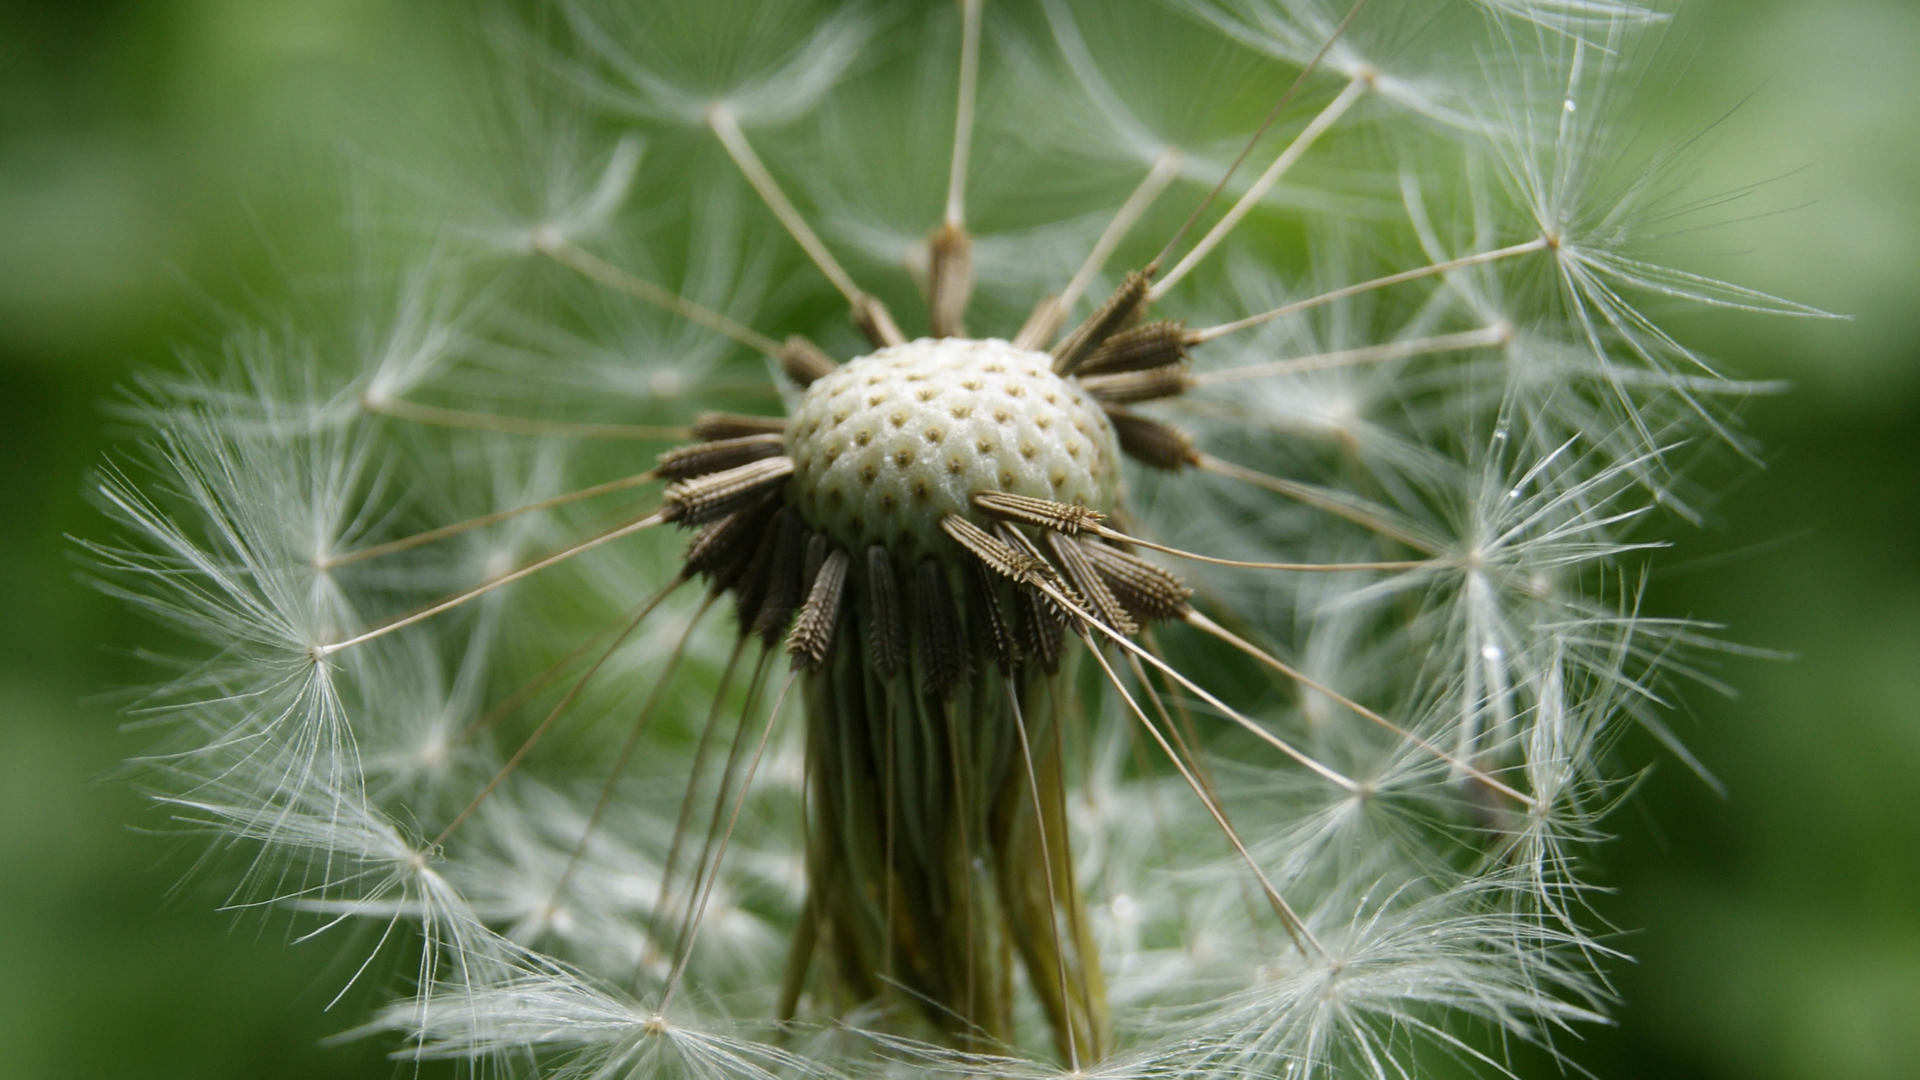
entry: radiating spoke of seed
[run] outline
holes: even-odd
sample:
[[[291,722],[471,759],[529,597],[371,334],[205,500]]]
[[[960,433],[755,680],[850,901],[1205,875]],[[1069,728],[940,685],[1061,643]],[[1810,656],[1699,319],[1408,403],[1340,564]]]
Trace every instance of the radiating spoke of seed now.
[[[1193,466],[1208,472],[1264,489],[1346,520],[1429,555],[1441,555],[1445,546],[1439,541],[1420,534],[1407,524],[1393,521],[1385,510],[1315,486],[1274,476],[1204,453],[1197,456]]]
[[[428,530],[412,535],[327,557],[317,561],[318,569],[328,570],[428,544],[526,514],[547,510],[644,485],[660,478],[654,470],[621,478]]]
[[[1371,75],[1362,74],[1353,78],[1336,98],[1322,109],[1284,149],[1223,217],[1152,289],[1149,299],[1157,301],[1203,260],[1239,223],[1293,165],[1297,163],[1323,134],[1348,112],[1371,85]]]
[[[620,440],[674,440],[689,438],[693,432],[687,427],[556,421],[454,409],[422,404],[388,396],[368,396],[361,403],[368,412],[401,420],[432,426],[484,431],[500,434],[566,438]]]
[[[737,635],[709,702],[708,711],[686,773],[687,778],[667,853],[662,863],[654,901],[649,911],[648,942],[657,943],[661,940],[661,920],[669,903],[671,882],[678,867],[688,826],[697,800],[697,794],[719,720],[746,648],[755,638],[747,633]]]
[[[977,91],[981,28],[984,0],[961,0],[962,18],[962,35],[954,137],[950,165],[944,224],[957,228],[964,226],[966,176],[969,164]]]
[[[1222,808],[1195,776],[1192,770],[1142,709],[1095,642],[1083,635],[1082,641],[1103,671],[1109,683],[1123,699],[1129,710],[1151,736],[1198,799],[1253,875],[1297,947],[1320,956],[1326,955],[1326,950],[1274,885],[1248,849]],[[1148,694],[1156,694],[1149,683],[1142,683]]]
[[[600,284],[723,335],[766,356],[777,358],[780,345],[772,339],[721,313],[690,300],[604,260],[573,244],[557,231],[541,230],[534,233],[533,246],[538,253]]]
[[[340,641],[314,647],[313,652],[316,659],[321,659],[417,623],[460,606],[470,601],[611,542],[672,520],[671,515],[663,511],[657,511],[642,518],[619,525],[596,536],[497,577],[411,614]]]
[[[527,699],[548,685],[575,662],[596,648],[598,644],[646,607],[649,601],[644,599],[615,617],[576,644],[552,663],[518,687],[463,728],[458,739],[459,744],[468,743],[525,703]]]
[[[723,824],[727,803],[751,730],[747,718],[756,715],[777,653],[760,636],[742,632],[735,646],[734,659],[749,641],[760,645],[736,718],[733,734],[715,787],[708,822],[686,886],[686,903],[669,938],[663,921],[674,906],[671,900],[672,867],[664,868],[659,900],[649,923],[649,950],[643,955],[634,977],[636,992],[641,985],[648,961],[656,956],[651,952],[673,941],[674,956],[692,929],[697,904]],[[683,822],[677,823],[673,850],[680,849],[683,841],[682,827],[690,822],[691,807],[685,804],[697,797],[693,787],[700,777],[697,769],[690,774],[689,789],[683,797]],[[723,699],[716,698],[709,710],[707,730],[702,739],[707,742],[723,708]]]
[[[1120,543],[1136,546],[1203,563],[1241,568],[1299,572],[1400,571],[1427,568],[1435,565],[1435,560],[1417,560],[1338,563],[1269,562],[1231,559],[1207,555],[1154,542],[1104,525],[1104,515],[1085,507],[1009,493],[983,492],[975,495],[973,502],[983,510],[999,519],[1040,527],[1069,536],[1086,533]]]
[[[1292,357],[1284,359],[1198,373],[1190,377],[1196,387],[1250,379],[1405,359],[1419,356],[1499,346],[1511,339],[1511,329],[1504,326],[1490,326],[1476,330],[1386,342],[1380,344]]]
[[[1425,738],[1277,658],[1269,652],[1234,634],[1197,610],[1191,609],[1183,617],[1186,623],[1250,656],[1301,686],[1334,701],[1365,719],[1420,747],[1464,774],[1533,810],[1539,809],[1537,801],[1466,761],[1441,748]]]
[[[1039,348],[1054,337],[1061,323],[1090,285],[1115,250],[1152,204],[1181,173],[1186,158],[1179,150],[1167,149],[1157,156],[1149,170],[1098,237],[1087,257],[1059,295],[1044,299],[1013,342],[1023,348]]]
[[[675,578],[653,594],[640,608],[590,666],[570,686],[566,692],[474,798],[453,817],[434,839],[433,846],[442,846],[524,760],[608,661],[665,599],[688,580],[683,574]]]
[[[592,810],[551,892],[545,911],[545,918],[550,919],[563,901],[569,884],[595,832],[611,805],[620,780],[668,689],[699,624],[721,594],[717,591],[709,591],[678,637],[661,669],[654,675],[652,688],[616,754]]]
[[[1270,128],[1321,64],[1334,45],[1359,15],[1368,0],[1356,0],[1341,20],[1272,106],[1229,166],[1149,265],[1153,267],[1160,266],[1218,197]]]
[[[1543,236],[1515,244],[1395,273],[1346,286],[1215,326],[1189,331],[1189,344],[1201,344],[1235,332],[1259,326],[1277,319],[1368,292],[1412,281],[1553,249],[1558,244],[1554,238]]]
[[[1232,559],[1207,555],[1151,541],[1097,524],[1088,530],[1105,539],[1136,546],[1193,561],[1236,568],[1294,572],[1392,572],[1433,568],[1437,564],[1433,559],[1338,563],[1275,562]]]
[[[861,290],[824,244],[787,197],[748,141],[731,109],[723,102],[708,109],[706,116],[708,125],[743,175],[789,234],[826,278],[843,296],[853,310],[855,319],[876,345],[884,346],[904,343],[905,338],[877,298]]]
[[[662,992],[660,1010],[665,1011],[671,1002],[696,944],[719,871],[746,800],[752,788],[752,782],[783,708],[786,696],[800,673],[797,669],[790,673],[770,711],[744,775],[739,782],[738,789],[699,896],[693,903],[691,923]]]
[[[1031,585],[1075,617],[1078,623],[1077,632],[1084,638],[1088,627],[1170,677],[1234,723],[1304,767],[1350,793],[1358,793],[1362,787],[1356,781],[1307,754],[1237,710],[1144,647],[1101,622],[1094,615],[1050,583],[1042,581]]]

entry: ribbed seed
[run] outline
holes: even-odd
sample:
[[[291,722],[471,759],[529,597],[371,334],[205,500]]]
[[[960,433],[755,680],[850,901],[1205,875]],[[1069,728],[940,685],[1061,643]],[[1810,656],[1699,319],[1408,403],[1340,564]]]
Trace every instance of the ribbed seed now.
[[[920,563],[916,570],[914,614],[918,623],[914,636],[920,651],[919,662],[923,673],[924,689],[942,699],[950,694],[968,671],[968,658],[945,568],[940,561],[929,559]]]
[[[760,433],[713,440],[676,448],[660,455],[656,461],[655,474],[665,480],[681,480],[714,473],[781,454],[784,448],[784,436],[776,433]]]
[[[1122,452],[1147,466],[1168,471],[1177,471],[1198,464],[1200,456],[1191,437],[1177,428],[1117,405],[1107,404],[1104,408]]]
[[[1084,389],[1101,401],[1122,404],[1155,400],[1179,396],[1196,385],[1182,363],[1144,370],[1095,376],[1083,377],[1080,381]]]
[[[945,532],[988,568],[1020,585],[1031,585],[1037,578],[1039,559],[1017,550],[1006,542],[989,534],[964,518],[949,513],[940,523]]]
[[[781,456],[752,462],[718,472],[669,484],[662,495],[671,520],[688,525],[699,524],[710,521],[743,504],[754,496],[791,475],[795,466],[790,458]]]
[[[787,418],[722,412],[704,412],[696,416],[692,426],[693,435],[698,439],[712,441],[759,434],[779,434],[785,431],[787,426]]]
[[[769,569],[766,595],[753,621],[752,629],[771,645],[785,632],[801,599],[808,579],[805,575],[804,557],[811,534],[798,512],[788,506],[781,511],[773,524],[774,552]]]
[[[991,658],[1003,674],[1011,674],[1019,664],[1021,657],[1015,630],[1001,601],[1001,587],[994,573],[978,561],[968,564],[966,577],[967,587],[966,615],[971,636],[971,648],[975,654]]]
[[[811,669],[817,669],[824,660],[833,642],[839,621],[850,559],[844,549],[834,548],[826,557],[814,579],[788,640],[788,652]]]
[[[867,578],[866,603],[869,620],[868,650],[876,672],[888,679],[899,672],[906,663],[909,645],[904,613],[901,607],[898,580],[891,556],[883,545],[871,545],[867,552]]]
[[[776,493],[766,492],[761,498],[706,526],[694,535],[683,559],[688,573],[709,575],[717,588],[730,588],[738,579],[750,560],[763,533],[765,524],[777,505]]]
[[[1105,515],[1088,507],[1003,492],[981,492],[974,496],[975,504],[991,515],[1002,520],[1037,526],[1074,536],[1090,526],[1104,521]]]
[[[1049,674],[1058,673],[1064,643],[1065,623],[1059,616],[1053,603],[1034,590],[1016,589],[1014,593],[1017,620],[1024,653],[1033,659]]]
[[[779,359],[784,373],[797,385],[803,388],[820,378],[830,373],[838,367],[837,361],[809,339],[796,335],[786,339],[779,352]]]
[[[1188,354],[1188,340],[1184,323],[1179,320],[1159,320],[1112,335],[1082,362],[1075,374],[1084,377],[1144,370],[1185,362]]]
[[[1026,558],[1032,568],[1029,583],[1035,585],[1046,584],[1060,599],[1047,595],[1036,587],[1034,591],[1042,597],[1044,604],[1052,607],[1069,625],[1078,626],[1083,620],[1087,605],[1076,589],[1059,574],[1042,553],[1020,530],[1005,522],[998,522],[995,530],[1001,540]]]
[[[1112,629],[1129,637],[1139,629],[1123,605],[1116,599],[1084,550],[1086,546],[1080,539],[1055,532],[1049,532],[1044,535],[1044,541],[1067,580],[1082,594],[1092,612]]]
[[[1050,351],[1055,360],[1053,369],[1057,374],[1066,375],[1076,372],[1084,361],[1111,336],[1129,326],[1138,316],[1149,292],[1150,280],[1144,273],[1130,272],[1109,299]]]
[[[1084,545],[1084,551],[1103,580],[1117,598],[1139,620],[1179,619],[1188,609],[1187,601],[1193,590],[1170,572],[1141,558],[1103,543],[1094,542]]]

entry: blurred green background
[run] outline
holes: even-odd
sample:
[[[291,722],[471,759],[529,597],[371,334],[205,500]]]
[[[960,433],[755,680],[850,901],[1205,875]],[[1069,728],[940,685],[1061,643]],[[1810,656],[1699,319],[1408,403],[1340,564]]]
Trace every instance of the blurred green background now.
[[[1685,538],[1653,585],[1649,608],[1724,622],[1733,640],[1792,653],[1791,661],[1729,660],[1721,673],[1742,692],[1732,701],[1695,693],[1676,727],[1730,791],[1724,800],[1668,758],[1647,777],[1639,801],[1617,817],[1598,877],[1618,887],[1601,905],[1638,961],[1618,968],[1619,1023],[1567,1048],[1601,1077],[1898,1079],[1920,1073],[1920,354],[1920,6],[1909,0],[1704,0],[1689,6],[1674,37],[1688,95],[1711,106],[1752,96],[1716,135],[1709,189],[1781,176],[1726,216],[1756,215],[1703,237],[1700,247],[1741,282],[1854,316],[1847,324],[1689,316],[1681,328],[1741,377],[1791,379],[1792,392],[1750,404],[1745,427],[1766,444],[1767,468],[1729,465],[1709,482],[1727,493],[1706,529]],[[349,1019],[321,1011],[346,972],[255,921],[215,913],[220,893],[186,877],[193,853],[135,829],[150,813],[129,785],[95,779],[141,745],[102,695],[129,680],[123,653],[143,635],[115,603],[86,588],[67,536],[101,532],[84,495],[90,470],[119,433],[101,408],[133,370],[168,362],[172,342],[206,343],[223,323],[217,303],[279,288],[276,250],[318,241],[340,221],[330,173],[348,134],[379,142],[431,122],[447,58],[421,46],[437,40],[405,0],[169,0],[165,2],[0,3],[0,605],[0,1077],[286,1077],[410,1075],[367,1043],[325,1044]]]

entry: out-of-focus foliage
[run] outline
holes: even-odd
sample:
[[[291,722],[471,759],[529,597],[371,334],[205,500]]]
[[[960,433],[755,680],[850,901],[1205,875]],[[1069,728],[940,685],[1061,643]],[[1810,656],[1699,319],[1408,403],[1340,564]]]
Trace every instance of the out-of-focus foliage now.
[[[1920,460],[1920,334],[1912,300],[1920,291],[1920,128],[1910,114],[1920,80],[1909,59],[1920,17],[1905,0],[1712,0],[1689,5],[1668,40],[1673,75],[1689,100],[1743,104],[1712,133],[1713,189],[1773,180],[1722,208],[1730,226],[1672,238],[1692,267],[1857,317],[1849,324],[1702,320],[1693,333],[1737,377],[1791,379],[1793,391],[1751,404],[1745,426],[1766,445],[1767,469],[1730,461],[1708,487],[1730,492],[1651,587],[1650,607],[1726,621],[1730,638],[1795,654],[1791,661],[1730,661],[1722,673],[1742,694],[1731,701],[1695,694],[1679,732],[1730,790],[1724,801],[1683,769],[1665,764],[1647,781],[1646,811],[1616,817],[1607,913],[1622,928],[1656,927],[1619,943],[1640,961],[1619,971],[1622,1023],[1576,1056],[1601,1076],[1904,1077],[1920,1057],[1920,821],[1912,788],[1920,770]],[[208,340],[251,282],[284,280],[275,262],[339,243],[341,155],[434,128],[449,35],[398,0],[263,4],[235,0],[17,5],[0,9],[0,493],[0,963],[0,1076],[389,1076],[373,1044],[320,1045],[339,1026],[318,1009],[348,974],[210,908],[220,897],[192,880],[172,905],[155,901],[188,872],[191,858],[123,828],[147,813],[127,786],[89,783],[141,744],[115,732],[116,710],[98,692],[136,679],[114,646],[134,639],[115,603],[82,587],[64,535],[95,531],[84,475],[116,433],[100,407],[129,368],[164,362],[169,340]]]

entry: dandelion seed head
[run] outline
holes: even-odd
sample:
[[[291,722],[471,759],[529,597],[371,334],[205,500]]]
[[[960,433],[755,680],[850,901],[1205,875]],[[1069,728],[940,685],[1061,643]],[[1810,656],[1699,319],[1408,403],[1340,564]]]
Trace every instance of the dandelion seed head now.
[[[1114,506],[1120,455],[1105,414],[1083,389],[1053,373],[1053,358],[997,340],[927,339],[888,349],[855,360],[809,385],[790,422],[796,503],[810,522],[856,549],[875,542],[899,549],[905,557],[938,543],[936,523],[949,514],[977,517],[972,496],[981,491],[998,491],[1099,509]]]
[[[1437,1053],[1498,1071],[1500,1038],[1542,1042],[1601,1016],[1610,952],[1589,936],[1584,855],[1621,792],[1612,741],[1638,722],[1691,763],[1662,722],[1677,682],[1711,682],[1709,628],[1641,613],[1639,583],[1669,514],[1693,506],[1680,455],[1702,431],[1733,441],[1717,401],[1741,391],[1651,318],[1652,301],[1815,313],[1659,265],[1639,245],[1665,183],[1619,148],[1634,33],[1661,13],[1623,0],[1479,0],[1443,6],[1182,0],[1132,5],[606,4],[581,1],[544,20],[487,22],[489,149],[393,177],[421,239],[401,271],[359,274],[347,302],[246,329],[127,408],[150,432],[152,484],[110,468],[100,494],[123,535],[91,546],[110,590],[204,643],[137,707],[172,734],[147,760],[166,811],[240,862],[233,902],[334,926],[373,924],[381,952],[417,953],[411,994],[368,1022],[414,1056],[566,1078],[1413,1076]]]

